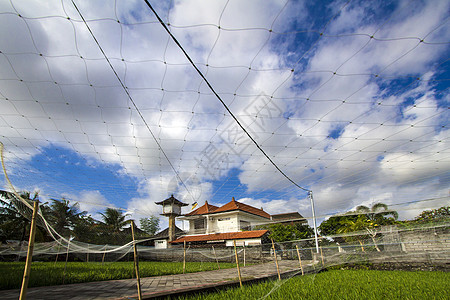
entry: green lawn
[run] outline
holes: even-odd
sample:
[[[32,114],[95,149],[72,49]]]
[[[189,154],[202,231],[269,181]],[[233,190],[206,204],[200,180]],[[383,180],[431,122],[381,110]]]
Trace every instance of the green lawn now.
[[[243,289],[237,288],[219,291],[215,293],[184,297],[183,299],[257,299],[335,299],[416,299],[426,300],[435,299],[450,299],[450,273],[442,272],[421,271],[417,272],[401,271],[350,270],[334,270],[313,275],[299,276],[279,282],[273,281],[243,287]]]
[[[93,262],[89,263],[81,262],[68,262],[65,280],[65,284],[118,279],[135,278],[133,262],[119,262],[107,263]],[[54,285],[62,284],[64,268],[64,262],[58,262],[55,266],[54,262],[33,262],[28,286],[32,287]],[[0,265],[0,290],[5,289],[13,289],[20,288],[24,270],[24,262],[2,262]],[[164,275],[178,274],[182,273],[182,263],[178,262],[149,262],[141,261],[139,264],[141,277],[159,276]],[[217,269],[217,263],[193,262],[186,262],[186,272],[195,272],[213,270]],[[221,263],[219,267],[224,268],[236,267],[230,263]]]

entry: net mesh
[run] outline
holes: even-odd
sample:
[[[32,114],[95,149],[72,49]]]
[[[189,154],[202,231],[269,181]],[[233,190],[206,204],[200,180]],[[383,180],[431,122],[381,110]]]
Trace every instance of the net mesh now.
[[[1,208],[4,227],[0,255],[6,259],[22,259],[26,254],[26,238],[34,200],[41,200],[35,256],[56,261],[70,254],[74,260],[107,262],[130,259],[133,245],[137,243],[141,259],[183,261],[183,249],[155,250],[153,235],[137,230],[136,242],[132,242],[130,225],[124,221],[160,214],[162,208],[153,203],[172,195],[189,204],[211,200],[214,204],[226,203],[234,196],[253,206],[266,206],[274,213],[298,209],[310,224],[345,214],[356,206],[384,202],[404,220],[414,218],[422,212],[448,205],[450,174],[448,138],[448,47],[450,38],[446,3],[420,3],[422,15],[404,5],[390,9],[351,1],[312,8],[293,1],[266,4],[262,10],[252,3],[242,7],[239,1],[224,1],[213,4],[142,2],[131,4],[114,1],[101,4],[63,0],[48,2],[48,6],[12,1],[0,3],[0,28],[14,28],[12,33],[0,34],[0,139],[4,174],[0,178],[3,188]],[[307,267],[317,270],[342,263],[377,261],[402,262],[420,257],[433,263],[448,258],[448,248],[439,248],[441,236],[448,236],[448,213],[441,223],[418,223],[412,228],[382,226],[344,234],[321,234],[319,255],[311,238],[275,244],[280,260],[293,262],[298,258],[296,245]],[[203,262],[234,262],[234,252],[230,249],[190,247],[186,253],[188,259]],[[275,254],[270,243],[239,249],[239,257],[253,263],[269,263]],[[58,223],[53,210],[59,202],[78,215],[78,222]],[[125,218],[117,230],[102,225],[107,209],[113,209]],[[314,192],[317,214],[312,218],[308,194]],[[162,228],[168,222],[162,217]]]

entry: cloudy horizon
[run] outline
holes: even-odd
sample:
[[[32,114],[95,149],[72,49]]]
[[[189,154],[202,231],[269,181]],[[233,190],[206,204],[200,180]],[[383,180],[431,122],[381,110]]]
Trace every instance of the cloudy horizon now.
[[[119,207],[138,216],[158,215],[162,210],[155,203],[172,195],[189,204],[206,201],[219,207],[234,198],[274,214],[298,210],[306,218],[312,217],[306,190],[313,190],[316,213],[321,218],[353,209],[357,206],[383,202],[399,210],[402,219],[415,217],[423,210],[448,204],[450,189],[448,57],[450,41],[448,14],[450,3],[446,1],[394,1],[379,3],[364,1],[331,1],[316,3],[305,1],[171,1],[150,1],[171,32],[229,109],[269,157],[300,189],[282,175],[247,136],[198,74],[143,1],[74,1],[85,20],[85,24],[71,1],[0,1],[0,141],[4,144],[6,169],[16,189],[39,190],[43,199],[67,197],[95,216],[106,207]],[[0,181],[4,189],[9,189],[2,173]],[[98,41],[98,46],[87,26]]]

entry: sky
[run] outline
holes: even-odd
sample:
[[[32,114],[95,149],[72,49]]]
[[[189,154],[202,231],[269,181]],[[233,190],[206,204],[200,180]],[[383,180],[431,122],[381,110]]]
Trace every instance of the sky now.
[[[449,89],[450,1],[288,1],[149,1],[177,41],[173,41],[144,1],[34,1],[0,0],[0,140],[4,146],[5,169],[16,190],[39,191],[41,201],[65,197],[96,218],[107,207],[121,208],[135,219],[160,213],[162,208],[154,203],[172,195],[187,204],[208,202],[220,206],[234,198],[273,214],[296,211],[311,219],[311,206],[306,191],[312,190],[318,222],[331,215],[382,202],[399,211],[401,219],[413,218],[423,210],[448,205],[450,192]],[[3,189],[11,189],[2,173],[0,180]],[[187,54],[206,80],[202,78],[182,52]],[[162,218],[163,228],[168,221]]]

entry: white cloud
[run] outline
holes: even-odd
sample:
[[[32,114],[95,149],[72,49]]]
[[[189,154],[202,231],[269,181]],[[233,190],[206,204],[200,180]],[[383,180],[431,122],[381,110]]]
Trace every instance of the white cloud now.
[[[167,21],[171,30],[225,102],[271,158],[298,184],[314,191],[319,215],[348,210],[361,203],[384,201],[389,204],[428,196],[424,191],[435,188],[433,194],[443,195],[448,185],[436,183],[448,174],[450,163],[446,157],[448,132],[438,126],[447,123],[446,108],[441,105],[448,95],[439,95],[433,79],[440,75],[439,61],[448,49],[447,45],[418,43],[416,36],[430,43],[448,41],[450,32],[444,23],[449,3],[425,1],[417,9],[398,1],[396,10],[384,14],[383,6],[370,3],[349,4],[328,25],[322,38],[314,30],[300,37],[292,31],[320,26],[305,4],[297,3],[243,1],[175,1],[169,8],[167,3],[156,3],[156,8]],[[24,3],[13,1],[15,7],[26,19],[19,17],[9,3],[1,3],[1,11],[12,13],[0,15],[0,121],[1,139],[7,149],[5,156],[15,174],[44,148],[53,145],[74,151],[93,164],[120,164],[120,174],[130,176],[141,182],[139,197],[132,196],[120,206],[143,216],[159,214],[161,209],[153,202],[163,200],[173,194],[186,203],[213,201],[217,191],[212,179],[224,180],[228,171],[236,167],[240,181],[253,196],[242,200],[247,204],[266,207],[272,213],[300,210],[302,214],[309,214],[309,204],[303,192],[284,179],[245,136],[237,142],[233,137],[236,124],[206,86],[142,2],[130,1],[118,4],[77,1],[79,7],[138,108],[137,112],[71,4],[58,1]],[[107,206],[114,201],[86,188],[73,199]],[[262,95],[281,112],[270,116],[254,101]],[[292,63],[292,55],[301,56],[314,42],[314,36],[320,39],[298,64]],[[336,2],[323,10],[332,16],[341,3]],[[192,195],[176,179],[173,168],[179,173]],[[256,195],[270,189],[275,190],[271,198]],[[414,83],[405,76],[421,77],[422,81]],[[218,161],[208,160],[212,154],[221,157]],[[408,192],[412,185],[422,192]],[[215,152],[206,152],[212,144]]]

